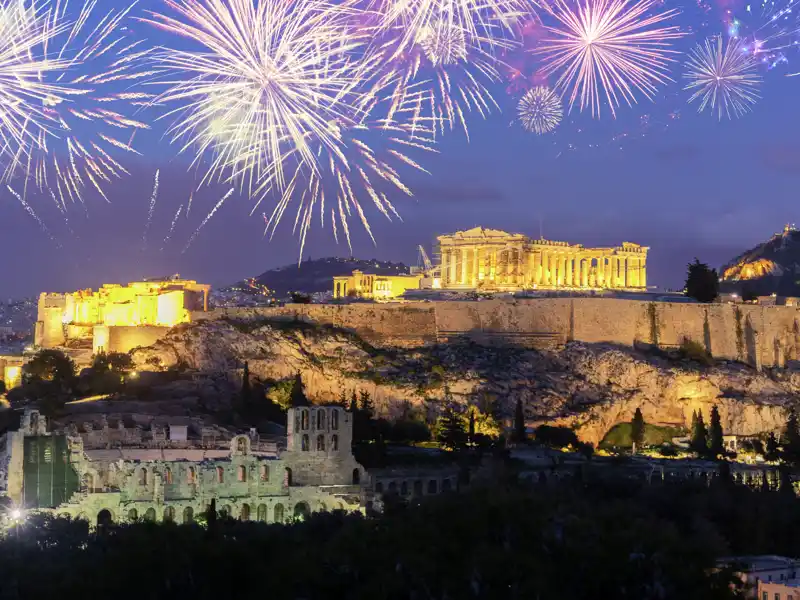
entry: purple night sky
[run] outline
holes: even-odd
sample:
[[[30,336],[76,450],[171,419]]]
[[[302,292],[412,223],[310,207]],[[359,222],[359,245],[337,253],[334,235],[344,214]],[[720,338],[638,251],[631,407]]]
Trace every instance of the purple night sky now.
[[[800,181],[800,78],[784,77],[800,67],[800,55],[788,54],[789,64],[763,73],[762,99],[741,119],[719,123],[708,113],[698,115],[681,88],[682,55],[672,73],[677,82],[665,87],[654,104],[644,99],[632,108],[622,107],[615,122],[607,112],[601,122],[574,111],[554,134],[541,137],[523,131],[513,120],[517,98],[500,85],[492,90],[502,109],[484,121],[476,114],[469,120],[470,142],[458,131],[445,135],[437,154],[414,155],[433,175],[403,173],[415,198],[393,193],[392,200],[405,221],[390,223],[363,199],[378,245],[374,246],[355,219],[351,223],[354,256],[415,263],[418,243],[430,250],[436,235],[479,225],[538,236],[541,221],[544,237],[592,246],[616,245],[626,240],[650,246],[648,282],[667,289],[681,286],[686,263],[696,256],[715,267],[797,219],[797,186]],[[251,200],[234,194],[221,208],[184,255],[180,253],[190,235],[227,188],[221,185],[195,192],[190,218],[181,217],[170,245],[159,251],[173,216],[194,187],[195,173],[186,171],[187,158],[176,158],[160,124],[136,143],[143,157],[121,156],[132,175],[105,187],[112,205],[95,194],[87,194],[87,214],[78,204],[70,213],[71,236],[48,197],[29,196],[30,202],[64,246],[58,249],[4,187],[0,195],[0,299],[175,273],[219,286],[297,260],[299,245],[291,230],[295,214],[286,217],[272,242],[263,238],[262,207],[250,218]],[[335,244],[329,226],[322,230],[316,217],[304,256],[349,255],[346,243]],[[682,49],[724,29],[721,19],[709,19],[706,28],[687,10],[678,22],[699,31],[677,45]],[[161,183],[147,249],[143,249],[142,237],[156,168],[160,168]],[[628,134],[621,144],[610,141],[621,133]],[[645,129],[641,123],[648,118],[657,124]],[[578,150],[558,153],[572,143]]]

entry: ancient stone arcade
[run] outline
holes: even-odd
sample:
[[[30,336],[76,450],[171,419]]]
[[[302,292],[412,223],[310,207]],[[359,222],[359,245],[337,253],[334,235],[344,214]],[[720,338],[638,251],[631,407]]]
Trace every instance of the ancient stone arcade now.
[[[206,511],[213,498],[218,510],[238,519],[268,522],[281,522],[313,512],[338,509],[363,512],[367,503],[368,478],[363,467],[356,462],[351,452],[352,416],[340,407],[301,407],[288,410],[289,427],[285,450],[278,450],[274,444],[262,444],[255,435],[236,435],[223,447],[211,448],[197,440],[189,440],[185,447],[156,447],[136,441],[136,435],[117,435],[118,447],[84,448],[84,436],[48,430],[44,418],[35,411],[25,412],[18,429],[0,438],[0,493],[5,493],[17,507],[52,511],[56,514],[86,519],[91,523],[126,522],[138,520],[190,522]]]
[[[481,289],[507,291],[527,289],[556,289],[560,288],[581,289],[643,289],[647,288],[646,275],[647,248],[627,241],[618,247],[600,248],[589,248],[564,242],[529,238],[523,235],[478,227],[438,237],[441,271],[441,286],[445,289]]]

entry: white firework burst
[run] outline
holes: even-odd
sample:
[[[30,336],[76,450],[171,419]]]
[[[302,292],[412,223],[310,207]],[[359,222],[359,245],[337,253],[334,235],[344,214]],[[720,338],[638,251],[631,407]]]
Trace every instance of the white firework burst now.
[[[686,64],[687,70],[685,77],[690,82],[684,89],[694,92],[687,102],[700,101],[698,112],[708,109],[721,120],[724,113],[730,120],[733,116],[739,117],[751,110],[752,105],[759,99],[757,89],[761,79],[757,72],[758,62],[753,53],[747,52],[738,39],[729,39],[725,45],[721,36],[716,36],[716,40],[708,38],[704,44],[698,44],[692,51]]]
[[[433,66],[454,64],[467,59],[466,35],[461,28],[443,20],[438,20],[420,31],[417,40]]]
[[[554,130],[560,123],[563,113],[561,99],[549,87],[539,86],[528,91],[521,99],[518,104],[519,120],[525,129],[540,135]]]

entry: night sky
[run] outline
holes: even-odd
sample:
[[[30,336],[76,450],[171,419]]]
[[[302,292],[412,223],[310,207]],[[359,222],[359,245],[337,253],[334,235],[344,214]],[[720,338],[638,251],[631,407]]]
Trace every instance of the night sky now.
[[[643,99],[632,108],[622,107],[614,121],[606,111],[600,121],[574,111],[553,134],[539,137],[513,123],[518,96],[507,92],[505,83],[491,88],[503,111],[483,120],[476,114],[469,120],[470,142],[458,130],[444,137],[437,154],[415,155],[433,175],[403,173],[416,197],[391,196],[404,221],[388,223],[375,209],[367,208],[377,242],[377,247],[353,220],[353,254],[358,257],[400,260],[415,265],[418,243],[430,250],[436,235],[479,225],[539,236],[592,246],[616,245],[626,240],[650,246],[648,282],[667,289],[681,286],[686,263],[695,257],[716,266],[781,229],[786,222],[799,221],[797,185],[800,181],[800,78],[785,77],[800,66],[800,54],[787,52],[788,63],[762,72],[761,100],[741,119],[721,122],[685,103],[690,93],[682,91],[683,54],[672,71],[677,82],[664,87],[655,104]],[[30,202],[64,246],[58,249],[4,187],[0,196],[0,299],[175,273],[220,286],[297,260],[299,245],[291,230],[294,215],[286,219],[271,242],[262,238],[261,208],[250,218],[251,200],[233,195],[208,224],[185,255],[180,253],[190,235],[227,188],[220,185],[195,192],[190,218],[181,217],[170,245],[160,250],[174,213],[195,185],[195,173],[188,170],[188,157],[177,157],[164,136],[164,121],[136,141],[141,157],[121,156],[132,175],[105,187],[112,203],[87,193],[87,215],[79,205],[70,208],[71,236],[49,198],[32,196]],[[675,45],[683,51],[709,35],[725,31],[723,8],[717,5],[705,7],[668,3],[665,7],[680,6],[686,9],[676,22],[696,32]],[[330,229],[321,230],[316,220],[304,254],[313,258],[350,253],[345,243],[335,244]],[[155,169],[160,168],[161,185],[146,250],[142,240]],[[156,39],[148,25],[137,24],[137,31]],[[732,6],[735,14],[743,14],[743,4]]]

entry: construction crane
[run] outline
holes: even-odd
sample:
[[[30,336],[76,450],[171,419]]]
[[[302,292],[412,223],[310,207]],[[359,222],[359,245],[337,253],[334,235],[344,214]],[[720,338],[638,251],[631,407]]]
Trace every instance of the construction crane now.
[[[419,253],[419,257],[418,262],[421,262],[423,270],[427,275],[432,274],[434,268],[423,246],[419,244],[418,249]]]

